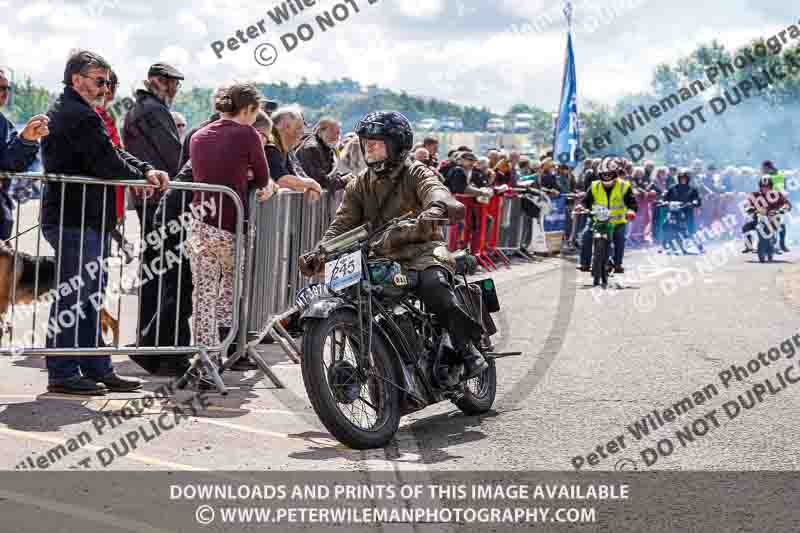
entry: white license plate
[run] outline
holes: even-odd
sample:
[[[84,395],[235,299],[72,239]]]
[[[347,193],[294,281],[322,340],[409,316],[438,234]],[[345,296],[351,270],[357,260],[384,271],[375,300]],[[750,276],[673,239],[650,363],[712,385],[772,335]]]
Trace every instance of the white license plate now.
[[[355,284],[361,280],[362,272],[362,266],[361,251],[358,251],[342,256],[335,260],[327,262],[325,268],[325,285],[332,291],[339,291]]]
[[[328,292],[325,284],[319,283],[308,286],[301,290],[296,297],[295,304],[299,308],[304,309],[317,300],[328,295]]]

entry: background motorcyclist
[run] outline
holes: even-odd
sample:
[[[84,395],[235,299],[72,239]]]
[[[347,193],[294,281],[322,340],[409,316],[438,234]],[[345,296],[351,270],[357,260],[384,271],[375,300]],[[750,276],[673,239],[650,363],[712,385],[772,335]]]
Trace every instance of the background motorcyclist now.
[[[701,207],[702,203],[699,192],[692,184],[692,172],[687,168],[682,168],[678,170],[677,177],[678,183],[668,189],[663,198],[664,202],[679,202],[688,204],[684,209],[687,220],[688,236],[694,235],[695,230],[694,219],[694,215],[695,209]],[[664,247],[667,248],[672,244],[675,236],[672,233],[668,225],[665,229]],[[699,242],[697,245],[700,251],[703,252],[703,245]]]
[[[757,220],[755,215],[758,213],[764,213],[784,208],[789,212],[792,208],[791,203],[785,193],[774,189],[774,182],[771,176],[764,176],[759,182],[759,190],[748,195],[748,206],[745,208],[747,213],[753,215],[753,219],[744,225],[742,229],[745,240],[745,249],[742,253],[748,253],[754,250],[755,246],[752,240],[753,232],[757,226]],[[785,233],[785,225],[782,224],[780,230]],[[777,255],[787,250],[776,250]]]
[[[785,176],[784,172],[777,169],[772,161],[767,160],[762,163],[762,174],[767,175],[772,179],[773,189],[777,192],[783,193],[785,190]],[[789,250],[786,246],[785,242],[786,234],[786,228],[785,224],[781,224],[779,235],[779,251],[776,253],[788,252]]]
[[[582,201],[582,206],[590,212],[595,205],[602,205],[610,208],[611,222],[614,227],[613,240],[613,259],[616,273],[624,273],[623,261],[627,222],[635,219],[638,206],[629,182],[621,178],[624,172],[623,163],[614,157],[605,157],[596,170],[600,178],[592,183]],[[581,245],[580,270],[586,272],[591,272],[590,266],[592,251],[592,232],[588,230],[584,232]]]
[[[384,234],[373,249],[373,255],[397,261],[405,272],[417,272],[418,278],[417,295],[450,334],[454,347],[464,362],[464,379],[476,376],[489,367],[477,347],[483,334],[482,325],[471,317],[459,302],[452,287],[453,264],[447,251],[440,225],[424,219],[450,218],[450,223],[457,223],[464,218],[464,206],[454,198],[432,170],[422,163],[409,160],[407,156],[413,145],[413,133],[409,121],[399,112],[379,111],[367,114],[357,125],[356,130],[367,167],[346,185],[344,196],[335,218],[323,237],[323,242],[366,223],[371,223],[374,228],[411,211],[418,216],[417,222]],[[299,259],[301,271],[308,277],[324,268],[324,257],[308,253]]]

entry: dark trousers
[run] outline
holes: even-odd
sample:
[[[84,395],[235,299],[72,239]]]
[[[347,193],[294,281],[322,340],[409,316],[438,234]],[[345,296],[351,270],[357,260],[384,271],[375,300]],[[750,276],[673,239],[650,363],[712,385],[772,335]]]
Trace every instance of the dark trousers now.
[[[11,198],[9,193],[0,188],[0,240],[7,241],[11,236],[14,223],[14,202]]]
[[[625,244],[625,237],[627,224],[619,224],[614,227],[612,242],[612,256],[615,266],[621,266],[623,263]],[[590,267],[592,255],[593,239],[593,233],[591,229],[591,225],[588,225],[582,236],[580,254],[581,265],[585,267]]]
[[[56,263],[60,265],[58,280],[64,291],[59,290],[59,298],[51,304],[47,347],[65,348],[102,346],[99,323],[99,313],[106,282],[101,263],[108,255],[110,240],[106,234],[102,239],[100,232],[86,227],[81,240],[81,229],[64,227],[60,247],[59,242],[59,226],[45,225],[42,229],[45,238],[55,251]],[[97,379],[110,373],[113,369],[110,356],[84,357],[46,357],[49,385],[59,384],[68,379],[83,376]],[[64,283],[70,285],[68,290]]]
[[[161,230],[162,219],[155,216],[155,205],[149,202],[146,214],[142,206],[136,207],[144,239],[142,245],[146,247],[142,255],[142,261],[152,272],[152,279],[142,270],[141,298],[139,308],[139,346],[189,346],[191,342],[189,319],[192,314],[192,298],[193,286],[189,261],[184,253],[182,264],[169,263],[167,256],[168,251],[180,258],[180,249],[184,235],[169,232],[168,226]],[[164,357],[170,360],[186,356],[148,356],[140,359],[152,362],[152,368],[145,368],[153,372]],[[151,237],[152,241],[160,244],[152,245],[148,243],[147,235],[159,235],[157,239]],[[170,221],[167,217],[165,224]]]
[[[533,233],[532,226],[533,218],[526,214],[522,214],[522,226],[523,224],[522,232],[521,247],[526,249],[530,247],[532,241],[532,237]]]
[[[754,219],[743,225],[742,230],[746,248],[750,249],[754,249],[757,243],[747,234],[750,232],[756,230],[757,225],[757,221]]]
[[[431,267],[419,273],[419,281],[415,293],[421,299],[427,310],[433,313],[451,335],[454,347],[460,352],[466,349],[470,341],[479,343],[482,333],[482,325],[471,317],[459,302],[452,287],[449,272],[441,267]]]

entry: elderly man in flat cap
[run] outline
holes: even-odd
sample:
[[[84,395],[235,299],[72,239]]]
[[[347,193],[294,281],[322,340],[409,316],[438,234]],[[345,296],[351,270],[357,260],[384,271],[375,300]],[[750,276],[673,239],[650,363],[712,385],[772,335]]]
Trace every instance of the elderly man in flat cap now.
[[[149,68],[143,88],[136,90],[134,104],[125,117],[122,138],[126,150],[133,155],[174,178],[179,172],[182,146],[181,137],[170,109],[185,76],[174,67],[165,63],[156,63]],[[184,285],[178,295],[176,269],[169,269],[164,275],[150,280],[142,285],[139,312],[139,346],[175,346],[176,328],[178,335],[178,346],[187,346],[190,341],[188,313],[182,312],[176,317],[177,302],[181,300],[181,311],[190,309],[191,292]],[[149,372],[165,375],[180,375],[189,367],[185,356],[133,356],[132,359]],[[159,196],[153,193],[145,202],[144,195],[134,195],[133,200],[144,235],[159,234],[155,214]],[[144,264],[151,265],[161,252],[156,246],[146,246],[143,255]]]

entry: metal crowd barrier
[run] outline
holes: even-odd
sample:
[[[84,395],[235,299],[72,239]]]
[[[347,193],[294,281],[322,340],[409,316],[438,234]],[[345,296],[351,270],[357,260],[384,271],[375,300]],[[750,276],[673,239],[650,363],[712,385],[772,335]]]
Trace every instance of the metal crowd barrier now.
[[[24,178],[43,182],[47,190],[60,189],[58,249],[63,247],[65,210],[80,218],[80,242],[84,244],[87,227],[87,207],[102,187],[100,234],[100,264],[95,261],[85,264],[84,246],[80,247],[77,264],[90,275],[99,276],[99,292],[89,295],[90,303],[81,292],[84,284],[73,277],[68,280],[60,280],[62,253],[55,257],[55,251],[44,237],[42,224],[43,200],[27,202],[16,207],[14,230],[6,245],[13,249],[14,261],[0,261],[0,269],[8,268],[11,272],[0,272],[1,279],[9,281],[7,294],[0,288],[0,311],[4,312],[3,332],[11,332],[0,344],[0,355],[49,356],[63,357],[127,355],[156,356],[199,355],[191,371],[213,381],[222,394],[227,392],[219,374],[235,362],[236,356],[222,364],[220,358],[213,364],[208,353],[226,352],[236,335],[240,311],[236,304],[232,310],[232,325],[226,337],[213,346],[198,345],[194,339],[196,315],[191,326],[192,340],[184,345],[179,342],[178,321],[189,312],[180,305],[182,292],[188,290],[182,283],[185,256],[183,245],[176,246],[178,251],[167,256],[167,231],[179,242],[184,241],[195,212],[185,208],[186,202],[182,202],[179,215],[173,224],[168,224],[166,208],[161,210],[153,223],[161,228],[144,234],[144,225],[132,223],[129,218],[139,219],[127,211],[120,228],[106,222],[119,186],[128,194],[135,194],[131,189],[152,190],[154,186],[138,180],[106,180],[79,176],[0,173],[0,179]],[[217,215],[217,228],[222,226],[222,199],[227,198],[232,202],[236,218],[233,265],[233,296],[236,303],[242,295],[242,276],[245,251],[243,204],[237,193],[228,187],[208,184],[172,182],[170,188],[184,200],[198,192],[200,205],[212,216]],[[142,288],[150,284],[147,291],[156,293],[155,346],[144,346],[141,339],[145,335],[139,309],[143,302]],[[97,313],[94,346],[79,346],[77,322],[89,305],[93,305]],[[122,256],[131,239],[151,246],[149,264],[145,264],[145,244],[139,245],[137,270],[133,277]],[[74,305],[75,316],[59,311],[54,321],[48,319],[48,307],[76,291],[79,304]],[[68,330],[75,329],[75,339],[71,346],[51,347],[47,340],[62,332],[61,325]],[[18,278],[21,260],[33,265],[34,279]],[[145,195],[141,205],[145,218],[158,206]],[[19,311],[18,297],[33,295],[31,312],[27,307]],[[174,342],[162,342],[162,328],[175,327]],[[177,269],[177,287],[170,286],[164,275],[172,269]],[[47,276],[47,257],[54,257],[56,280]],[[113,342],[104,341],[102,330],[106,327],[116,332]],[[162,304],[172,305],[176,313],[162,316]],[[122,285],[130,278],[138,287],[134,292]],[[14,333],[28,321],[29,325],[21,339]],[[116,240],[117,258],[109,249]],[[101,315],[111,311],[102,323]],[[71,199],[69,204],[64,204],[68,193]],[[43,319],[45,323],[44,332],[40,331]],[[93,194],[87,202],[87,191]]]
[[[297,259],[300,255],[312,249],[320,240],[333,219],[343,196],[343,191],[333,192],[323,191],[318,202],[308,202],[302,193],[283,190],[265,203],[256,203],[253,192],[250,201],[250,234],[254,244],[249,249],[247,264],[248,281],[243,302],[242,325],[239,335],[239,343],[251,357],[257,358],[256,346],[265,338],[271,337],[282,346],[292,361],[299,363],[300,349],[281,323],[297,311],[294,305],[296,295],[308,282],[298,269]],[[273,374],[264,370],[276,385],[281,386]]]
[[[527,256],[523,250],[523,233],[526,222],[529,223],[529,217],[525,216],[522,206],[522,198],[515,195],[507,195],[502,206],[499,223],[499,233],[497,247],[499,250],[508,256],[519,255]]]

